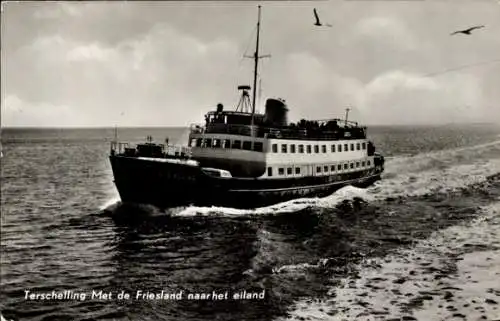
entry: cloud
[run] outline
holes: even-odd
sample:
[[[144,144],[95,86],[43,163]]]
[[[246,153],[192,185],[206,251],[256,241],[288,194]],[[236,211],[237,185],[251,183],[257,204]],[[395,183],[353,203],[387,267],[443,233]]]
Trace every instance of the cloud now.
[[[365,117],[375,124],[390,124],[394,123],[407,124],[445,123],[475,121],[484,121],[488,118],[481,106],[483,106],[482,90],[477,79],[473,76],[459,75],[448,75],[439,79],[427,78],[411,73],[396,70],[384,74],[376,78],[365,86],[363,94],[363,106]]]
[[[45,103],[58,106],[70,106],[77,114],[82,113],[87,115],[86,119],[96,119],[87,125],[101,126],[112,125],[119,121],[121,125],[137,126],[144,125],[178,125],[201,119],[200,105],[205,113],[208,104],[216,104],[223,96],[213,89],[214,83],[224,84],[228,94],[233,89],[237,68],[227,70],[237,53],[237,47],[232,43],[222,38],[206,43],[166,25],[158,25],[147,34],[110,46],[97,43],[82,43],[56,35],[39,37],[30,45],[23,47],[16,56],[10,57],[7,73],[7,92],[26,101],[25,109]],[[68,124],[80,122],[67,117]],[[54,120],[47,117],[46,123]],[[172,117],[174,109],[176,114]]]
[[[481,79],[473,74],[449,74],[434,78],[425,77],[418,73],[401,70],[390,70],[375,77],[366,83],[350,76],[339,73],[324,60],[307,53],[303,52],[289,55],[285,69],[289,72],[282,79],[288,79],[279,86],[274,86],[270,92],[280,93],[277,95],[286,98],[289,105],[291,119],[296,120],[302,118],[311,118],[322,119],[330,117],[343,117],[345,108],[351,107],[350,118],[366,124],[414,124],[486,121],[492,118],[491,114],[495,112],[484,105],[484,90],[481,85]]]
[[[33,16],[35,19],[48,20],[58,19],[68,17],[74,18],[75,17],[81,16],[82,12],[75,6],[69,3],[64,2],[56,2],[45,4],[41,6],[34,11]]]
[[[387,95],[399,89],[434,91],[441,89],[434,79],[423,77],[417,74],[405,72],[400,70],[395,70],[393,71],[387,72],[377,77],[366,86],[366,91],[371,95],[383,94]]]
[[[81,123],[80,119],[85,119],[89,126],[107,126],[182,125],[203,120],[203,114],[221,101],[227,109],[234,109],[239,99],[238,84],[253,84],[253,59],[241,59],[243,53],[252,55],[255,44],[249,33],[255,28],[256,9],[254,4],[237,6],[146,2],[32,3],[9,3],[4,13],[2,36],[2,64],[3,96],[17,97],[23,104],[23,110],[40,107],[74,111],[75,118],[67,117],[68,124]],[[351,117],[366,123],[392,123],[433,121],[442,122],[480,118],[484,120],[499,118],[495,107],[500,100],[498,64],[479,66],[435,74],[440,71],[497,57],[500,40],[494,31],[500,27],[498,13],[483,3],[475,5],[464,4],[459,8],[446,3],[414,2],[401,5],[372,2],[361,7],[356,2],[326,3],[318,9],[335,27],[319,29],[312,27],[312,7],[307,3],[267,4],[263,11],[262,54],[272,54],[271,59],[261,60],[259,73],[262,77],[262,106],[266,97],[281,97],[286,99],[291,110],[290,119],[335,117],[343,116],[345,107],[352,107]],[[458,20],[472,22],[479,20],[488,27],[473,37],[449,37],[449,30],[455,28]],[[40,119],[41,125],[50,125],[56,118]]]
[[[113,54],[113,50],[109,49],[103,48],[97,44],[93,43],[95,44],[91,44],[78,46],[68,51],[67,56],[68,61],[81,61],[96,60],[100,60],[109,61]]]
[[[330,117],[337,117],[343,114],[346,107],[357,103],[358,92],[360,91],[363,85],[358,79],[340,73],[333,68],[326,59],[318,57],[311,53],[303,51],[288,54],[281,64],[276,64],[266,75],[269,73],[269,78],[265,78],[267,86],[265,92],[268,95],[285,98],[289,106],[290,112],[290,118],[295,121],[304,118],[315,118],[322,119]]]
[[[372,39],[377,42],[377,46],[381,47],[385,46],[389,46],[392,48],[399,48],[407,50],[414,50],[418,48],[418,44],[413,34],[404,23],[393,18],[376,16],[375,17],[371,17],[361,20],[357,25],[357,32],[366,40],[367,38]]]

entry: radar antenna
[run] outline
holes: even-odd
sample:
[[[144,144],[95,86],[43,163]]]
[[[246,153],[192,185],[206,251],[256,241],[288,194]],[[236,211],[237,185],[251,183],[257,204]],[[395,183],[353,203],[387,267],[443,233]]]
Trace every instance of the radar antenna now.
[[[250,113],[252,109],[252,105],[250,99],[249,93],[248,92],[251,88],[250,86],[246,85],[240,85],[242,86],[238,86],[238,90],[242,91],[241,97],[238,103],[236,110],[241,112]]]

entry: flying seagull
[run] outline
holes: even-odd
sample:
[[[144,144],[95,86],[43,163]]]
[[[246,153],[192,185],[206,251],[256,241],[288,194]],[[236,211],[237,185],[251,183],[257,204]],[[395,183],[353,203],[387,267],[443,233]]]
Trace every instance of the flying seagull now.
[[[456,31],[450,34],[453,35],[460,33],[468,35],[470,35],[473,30],[482,28],[486,27],[483,25],[479,25],[481,26],[476,26],[468,28],[468,29]]]
[[[321,23],[318,15],[317,12],[316,8],[314,8],[314,13],[315,19],[316,21],[314,25],[317,26],[323,26],[323,24]],[[324,26],[332,27],[333,26],[329,24],[325,24]]]

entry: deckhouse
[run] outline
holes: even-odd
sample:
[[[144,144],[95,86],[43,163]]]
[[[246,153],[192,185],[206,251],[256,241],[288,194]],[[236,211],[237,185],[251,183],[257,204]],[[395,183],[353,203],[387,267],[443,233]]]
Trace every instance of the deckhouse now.
[[[224,111],[221,103],[216,110],[208,112],[205,116],[205,124],[191,126],[189,141],[192,158],[200,162],[201,166],[226,170],[236,177],[269,178],[283,178],[313,176],[320,176],[369,170],[374,168],[374,147],[366,137],[366,128],[347,120],[334,119],[314,121],[302,120],[296,123],[288,123],[288,108],[282,99],[267,99],[265,107],[265,113],[261,114],[238,111],[239,107],[234,111]],[[241,102],[248,98],[247,86],[240,86],[243,90]]]

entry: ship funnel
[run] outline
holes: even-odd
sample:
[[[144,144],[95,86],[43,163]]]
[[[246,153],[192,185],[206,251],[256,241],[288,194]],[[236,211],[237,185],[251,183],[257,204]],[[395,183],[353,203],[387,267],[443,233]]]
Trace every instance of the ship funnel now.
[[[288,125],[288,108],[286,105],[284,100],[280,99],[273,99],[271,98],[266,101],[265,109],[264,122],[268,125],[273,126],[277,126],[279,127]]]

